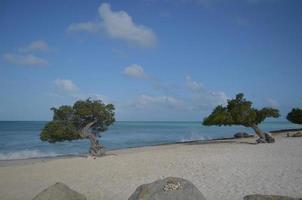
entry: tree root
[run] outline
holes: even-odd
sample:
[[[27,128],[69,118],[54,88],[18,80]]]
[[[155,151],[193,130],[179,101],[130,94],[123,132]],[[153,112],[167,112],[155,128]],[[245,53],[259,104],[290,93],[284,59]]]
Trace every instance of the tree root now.
[[[275,139],[268,133],[264,133],[264,138],[260,138],[255,141],[258,143],[274,143],[275,141]]]

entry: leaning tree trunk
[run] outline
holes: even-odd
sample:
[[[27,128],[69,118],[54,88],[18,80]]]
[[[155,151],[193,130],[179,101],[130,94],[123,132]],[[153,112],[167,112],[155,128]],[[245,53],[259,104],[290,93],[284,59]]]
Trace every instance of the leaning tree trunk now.
[[[95,156],[103,156],[105,154],[105,150],[103,145],[100,144],[97,138],[97,136],[96,134],[91,132],[92,125],[93,126],[96,122],[97,121],[93,121],[85,126],[80,132],[80,136],[83,138],[88,138],[90,141],[90,147],[89,151],[90,155]]]
[[[274,139],[271,135],[262,131],[257,125],[253,124],[252,126],[251,124],[251,129],[252,127],[259,138],[257,141],[259,143],[274,143],[275,140]]]
[[[90,148],[89,153],[93,156],[103,156],[105,154],[105,150],[103,145],[99,143],[98,138],[97,140],[97,135],[92,133],[89,135],[90,143]]]

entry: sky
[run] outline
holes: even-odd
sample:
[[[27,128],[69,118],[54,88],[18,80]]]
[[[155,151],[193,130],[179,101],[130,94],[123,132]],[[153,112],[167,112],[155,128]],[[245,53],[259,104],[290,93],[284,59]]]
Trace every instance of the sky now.
[[[51,120],[52,116],[50,108],[62,105],[71,105],[77,100],[90,98],[102,100],[106,103],[113,103],[116,108],[116,119],[130,121],[199,121],[211,112],[216,105],[226,105],[227,100],[241,92],[259,108],[266,106],[280,109],[283,119],[293,107],[302,107],[301,77],[302,73],[302,1],[298,0],[131,0],[127,1],[73,0],[29,0],[25,1],[11,0],[0,0],[0,120]]]

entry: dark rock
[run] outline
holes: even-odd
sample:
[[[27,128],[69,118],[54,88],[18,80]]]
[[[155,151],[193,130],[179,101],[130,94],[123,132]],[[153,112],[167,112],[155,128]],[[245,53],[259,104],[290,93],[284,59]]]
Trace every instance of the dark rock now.
[[[249,195],[244,197],[244,200],[302,200],[301,198],[294,198],[285,196],[269,195],[263,195],[256,194],[252,195]]]
[[[248,133],[243,132],[239,132],[235,134],[234,133],[234,138],[244,138],[253,137],[253,135],[249,135]]]
[[[265,132],[265,141],[268,143],[274,143],[275,141],[275,140],[269,133]]]
[[[162,179],[149,184],[145,184],[138,187],[134,193],[130,196],[128,200],[205,200],[205,198],[199,190],[189,181],[181,178],[169,177],[168,178]]]
[[[86,200],[86,197],[83,195],[71,189],[63,183],[61,183],[59,182],[47,188],[37,195],[33,200]]]

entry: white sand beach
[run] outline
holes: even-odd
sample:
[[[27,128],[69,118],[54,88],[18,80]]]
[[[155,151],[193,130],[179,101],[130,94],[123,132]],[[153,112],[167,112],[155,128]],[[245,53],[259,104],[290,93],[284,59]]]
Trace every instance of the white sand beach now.
[[[151,182],[161,178],[172,176],[185,178],[195,184],[208,200],[241,200],[245,195],[257,193],[264,194],[286,195],[294,197],[302,197],[302,138],[288,138],[280,136],[276,138],[276,144],[261,144],[255,145],[244,143],[240,140],[225,141],[225,143],[203,144],[177,144],[110,151],[107,156],[95,159],[81,157],[49,160],[45,161],[41,160],[29,162],[23,162],[9,163],[0,167],[0,200],[29,200],[48,186],[60,181],[66,184],[73,189],[83,194],[90,200],[126,200],[139,185]],[[254,137],[247,140],[253,141]]]

